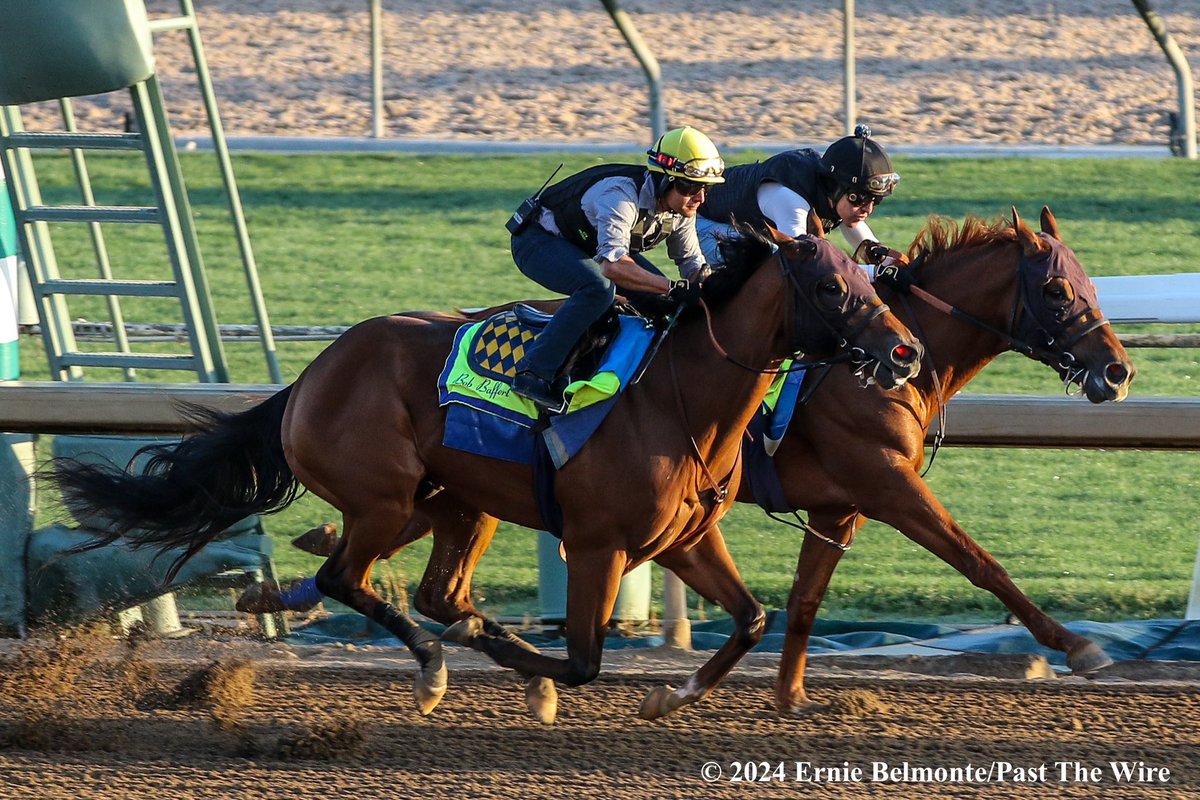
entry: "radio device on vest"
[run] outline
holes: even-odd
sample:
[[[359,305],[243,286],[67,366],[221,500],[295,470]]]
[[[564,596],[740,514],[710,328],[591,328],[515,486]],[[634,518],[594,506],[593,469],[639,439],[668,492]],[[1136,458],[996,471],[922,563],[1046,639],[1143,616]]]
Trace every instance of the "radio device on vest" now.
[[[565,165],[561,162],[551,175],[534,195],[524,200],[505,224],[506,229],[515,236],[525,229],[532,220],[540,206],[540,198],[542,193],[562,168]]]

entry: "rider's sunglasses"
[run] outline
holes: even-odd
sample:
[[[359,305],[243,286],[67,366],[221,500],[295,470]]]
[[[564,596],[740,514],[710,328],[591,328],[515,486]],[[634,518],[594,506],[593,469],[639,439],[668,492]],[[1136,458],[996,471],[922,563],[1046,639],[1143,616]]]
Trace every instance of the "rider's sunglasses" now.
[[[687,197],[691,197],[711,188],[711,184],[695,182],[678,178],[674,180],[674,185],[678,192]]]
[[[883,196],[867,192],[861,192],[849,191],[845,196],[850,204],[856,207],[862,207],[872,203],[877,206],[883,202]]]

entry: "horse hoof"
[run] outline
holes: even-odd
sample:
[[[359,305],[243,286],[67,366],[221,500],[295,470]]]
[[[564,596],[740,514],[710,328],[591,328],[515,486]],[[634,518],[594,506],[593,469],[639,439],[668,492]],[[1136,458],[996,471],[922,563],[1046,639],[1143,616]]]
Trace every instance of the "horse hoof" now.
[[[444,664],[428,676],[424,670],[418,673],[414,683],[414,697],[420,716],[428,716],[440,702],[447,691],[447,670]]]
[[[253,584],[240,595],[235,604],[236,611],[249,614],[270,613],[284,610],[280,595],[279,585],[274,581],[266,578],[263,582]]]
[[[777,710],[781,717],[804,718],[826,711],[830,708],[830,704],[815,702],[804,698],[803,700],[792,702],[785,705],[777,706]]]
[[[1111,665],[1114,661],[1097,645],[1090,641],[1082,646],[1072,650],[1068,653],[1067,662],[1073,674],[1084,675],[1091,674]]]
[[[544,725],[551,725],[556,721],[558,696],[554,681],[545,677],[534,677],[529,679],[525,687],[526,701],[527,706],[534,718]]]
[[[466,646],[470,646],[475,637],[481,634],[483,629],[483,622],[480,618],[472,616],[454,623],[444,630],[441,636],[442,640]]]
[[[328,522],[309,530],[293,539],[291,543],[295,547],[305,552],[322,557],[327,557],[331,556],[339,540],[336,523]]]
[[[650,720],[657,719],[674,711],[687,702],[675,693],[674,687],[667,685],[652,689],[643,700],[637,714],[641,719]]]

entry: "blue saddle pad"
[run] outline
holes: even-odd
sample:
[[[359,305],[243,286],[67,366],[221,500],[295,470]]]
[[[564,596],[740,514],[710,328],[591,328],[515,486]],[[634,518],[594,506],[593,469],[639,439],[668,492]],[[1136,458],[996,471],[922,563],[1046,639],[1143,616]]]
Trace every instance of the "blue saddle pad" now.
[[[481,322],[464,325],[456,334],[454,345],[439,379],[440,404],[448,408],[443,445],[460,450],[519,463],[534,463],[534,426],[540,414],[535,405],[511,392],[511,381],[527,346],[535,339],[546,316],[526,307],[519,312],[506,310]],[[568,412],[552,416],[542,435],[555,466],[559,468],[577,452],[605,418],[619,392],[627,386],[653,339],[654,331],[649,323],[639,317],[619,316],[619,332],[603,357],[597,373],[585,381],[577,381],[567,386]]]

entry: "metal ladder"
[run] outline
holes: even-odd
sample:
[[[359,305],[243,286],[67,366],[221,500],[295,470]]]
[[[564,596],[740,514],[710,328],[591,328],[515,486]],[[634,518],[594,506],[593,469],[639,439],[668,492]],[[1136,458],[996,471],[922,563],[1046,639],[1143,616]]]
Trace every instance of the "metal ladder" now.
[[[19,105],[0,106],[0,148],[38,314],[53,379],[82,380],[84,367],[120,368],[126,380],[134,380],[138,369],[186,370],[203,382],[228,382],[229,374],[180,164],[166,115],[161,88],[155,74],[128,87],[136,131],[123,133],[88,133],[77,130],[71,99],[59,98],[64,130],[49,132],[25,131]],[[195,18],[191,0],[180,0],[181,16],[149,21],[150,31],[183,30],[188,34],[247,282],[271,381],[282,382],[269,322]],[[140,151],[146,160],[155,204],[139,206],[97,205],[83,152],[88,151]],[[162,228],[171,275],[164,280],[132,280],[115,278],[102,224],[155,224]],[[126,334],[122,297],[177,299],[188,345],[186,353],[133,352]],[[82,203],[71,205],[47,205],[43,201],[34,166],[32,151],[69,149]],[[104,297],[112,324],[114,348],[107,352],[85,351],[76,344],[68,300],[72,296]],[[63,278],[52,240],[51,226],[63,223],[86,224],[96,262],[96,276]]]

